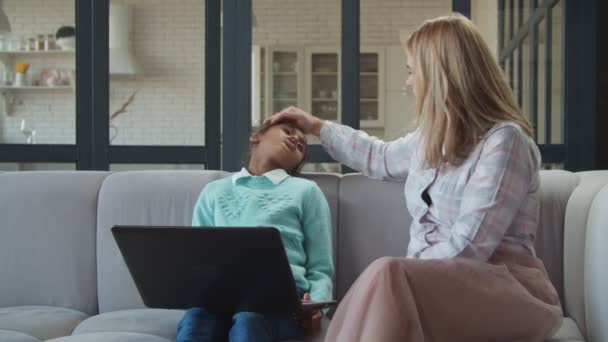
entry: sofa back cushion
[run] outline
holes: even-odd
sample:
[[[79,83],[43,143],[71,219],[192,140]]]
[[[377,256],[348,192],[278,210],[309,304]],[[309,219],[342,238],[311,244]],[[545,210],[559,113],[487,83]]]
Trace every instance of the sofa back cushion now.
[[[608,291],[605,290],[608,283],[608,268],[605,263],[608,258],[608,185],[604,185],[598,193],[590,206],[587,227],[585,248],[584,277],[585,310],[586,314],[586,326],[587,336],[590,341],[608,341]]]
[[[412,219],[405,205],[404,192],[404,183],[373,180],[358,174],[344,176],[340,182],[339,193],[338,261],[336,285],[337,289],[337,298],[341,299],[361,272],[374,260],[383,256],[405,256],[409,240],[409,228]]]
[[[115,173],[107,177],[100,191],[97,224],[97,278],[99,305],[99,312],[104,312],[145,307],[125,264],[122,256],[111,233],[111,228],[115,225],[171,225],[186,226],[191,225],[192,212],[200,191],[207,183],[225,177],[227,173],[220,171],[134,171]]]
[[[342,298],[359,274],[374,260],[383,256],[405,256],[409,239],[409,229],[412,219],[405,205],[403,182],[386,182],[369,179],[361,175],[347,175],[341,180],[339,195],[338,262],[338,276],[337,280],[338,298]],[[563,291],[563,232],[565,211],[569,196],[578,183],[578,177],[570,172],[560,171],[541,171],[540,212],[540,220],[536,243],[537,254],[545,263],[550,277],[561,295]]]
[[[90,315],[97,313],[97,297],[95,243],[97,200],[100,187],[108,172],[72,172],[55,171],[53,172],[9,172],[0,174],[0,307],[31,305],[60,306],[80,311]]]
[[[563,267],[564,263],[563,259],[564,251],[564,224],[566,209],[570,196],[579,182],[579,177],[571,172],[555,170],[541,171],[540,202],[539,229],[538,227],[535,244],[535,248],[537,255],[544,263],[550,278],[561,298],[564,298],[564,276]]]
[[[590,210],[600,192],[608,182],[608,171],[589,171],[575,174],[579,179],[579,184],[570,197],[568,203],[565,220],[564,245],[564,295],[563,302],[566,315],[574,319],[584,335],[590,337],[587,333],[587,314],[590,310],[586,306],[586,283],[588,276],[587,257],[595,257],[589,252],[588,242],[598,243],[589,239],[594,235],[587,232],[591,225],[590,218],[592,214]],[[595,301],[597,297],[588,297]],[[589,339],[601,341],[603,339]],[[598,259],[601,263],[604,259]],[[600,318],[605,320],[605,316]]]
[[[117,173],[108,177],[101,190],[99,199],[97,244],[99,309],[104,312],[145,307],[139,295],[111,233],[111,227],[118,224],[125,225],[190,225],[194,206],[200,192],[207,183],[231,175],[221,171],[139,171]],[[328,199],[334,220],[334,227],[337,227],[337,193],[339,176],[324,174],[311,174],[305,176],[316,181]]]

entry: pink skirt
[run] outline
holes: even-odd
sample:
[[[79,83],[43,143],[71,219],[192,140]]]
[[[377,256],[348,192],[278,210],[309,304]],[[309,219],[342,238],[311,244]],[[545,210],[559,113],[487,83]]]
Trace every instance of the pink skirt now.
[[[528,254],[501,246],[487,263],[461,258],[438,260],[424,260],[384,257],[373,262],[358,278],[341,302],[331,322],[326,338],[326,342],[405,342],[432,341],[437,342],[542,341],[554,334],[561,324],[563,315],[558,295],[548,277],[542,261]]]

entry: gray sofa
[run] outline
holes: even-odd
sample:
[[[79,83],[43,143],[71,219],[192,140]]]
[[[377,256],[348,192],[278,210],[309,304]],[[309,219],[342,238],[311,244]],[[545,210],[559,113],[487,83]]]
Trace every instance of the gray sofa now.
[[[0,342],[33,342],[46,341],[63,342],[138,341],[174,341],[176,326],[183,312],[175,310],[145,309],[111,236],[110,227],[116,224],[189,225],[196,197],[207,182],[229,175],[220,171],[59,172],[0,172]],[[573,173],[561,171],[542,171],[541,226],[537,241],[537,253],[544,261],[552,279],[561,296],[567,317],[553,341],[608,341],[608,269],[605,265],[608,253],[608,171]],[[331,206],[334,227],[333,236],[336,270],[336,297],[341,298],[358,275],[370,262],[379,257],[405,255],[410,219],[404,206],[403,183],[373,181],[359,175],[306,174],[320,185]]]

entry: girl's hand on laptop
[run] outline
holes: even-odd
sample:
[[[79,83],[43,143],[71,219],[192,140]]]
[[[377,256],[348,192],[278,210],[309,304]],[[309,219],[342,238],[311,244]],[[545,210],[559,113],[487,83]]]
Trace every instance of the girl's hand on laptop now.
[[[264,124],[274,125],[283,122],[292,122],[305,134],[310,134],[318,136],[320,135],[320,131],[324,123],[324,121],[299,108],[293,107],[288,107],[270,117],[264,121]]]
[[[320,334],[321,323],[321,319],[322,315],[320,310],[309,310],[300,312],[296,317],[297,324],[305,331],[306,336],[314,336]],[[302,300],[311,300],[311,297],[309,293],[305,293]]]

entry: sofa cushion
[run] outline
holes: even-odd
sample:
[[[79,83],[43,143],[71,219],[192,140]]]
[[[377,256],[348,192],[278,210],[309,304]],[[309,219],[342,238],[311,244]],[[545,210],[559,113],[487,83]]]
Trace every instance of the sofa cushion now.
[[[539,226],[536,237],[535,248],[537,255],[543,262],[550,278],[561,298],[563,298],[563,274],[564,228],[565,213],[569,198],[579,181],[579,177],[571,172],[555,170],[541,171],[540,184],[540,203]]]
[[[111,227],[115,225],[176,225],[187,226],[191,225],[193,208],[200,192],[207,183],[225,177],[228,173],[221,171],[134,171],[116,173],[107,177],[100,190],[97,226],[97,276],[99,311],[101,313],[120,310],[145,308],[111,233]]]
[[[152,336],[161,337],[171,341],[175,340],[177,326],[185,311],[181,310],[142,309],[137,309],[133,310],[125,310],[101,314],[87,319],[77,326],[72,335],[73,337],[82,336],[88,338],[81,341],[115,341],[107,338],[111,337],[128,338],[133,338],[135,337],[124,335],[120,335],[120,333],[130,333],[141,334],[147,336]],[[326,332],[329,325],[329,319],[323,318],[321,326],[321,333],[317,336],[306,339],[305,342],[321,342]],[[80,339],[75,338],[73,339],[60,339],[61,342],[80,342]],[[104,335],[100,333],[114,333],[114,335]],[[124,341],[120,339],[116,341]],[[91,339],[94,337],[98,339]]]
[[[605,185],[595,197],[588,214],[584,269],[585,267],[584,284],[586,318],[587,332],[586,336],[593,341],[608,341],[608,294],[607,290],[608,280],[608,268],[605,263],[608,258],[608,185]]]
[[[585,340],[578,327],[576,323],[573,319],[569,318],[564,318],[561,326],[554,336],[552,338],[549,342],[568,342],[573,341],[571,342],[577,341],[584,342]]]
[[[175,340],[176,336],[176,328],[184,313],[183,310],[143,309],[137,309],[133,310],[125,310],[105,313],[91,317],[79,324],[74,331],[72,335],[76,335],[100,332],[128,332],[159,336],[171,340]]]
[[[45,340],[66,335],[70,335],[76,326],[89,316],[81,312],[69,309],[57,307],[39,306],[21,306],[19,307],[10,307],[0,308],[0,329],[21,332],[41,340]]]
[[[0,174],[0,219],[0,290],[0,307],[7,307],[27,305],[42,305],[66,307],[92,315],[97,313],[95,242],[98,192],[107,172],[64,171],[52,172],[9,172]]]
[[[564,239],[564,297],[563,303],[566,315],[574,319],[578,324],[583,334],[587,336],[587,328],[585,298],[585,262],[586,240],[589,212],[591,206],[596,196],[604,185],[608,184],[608,171],[589,171],[575,174],[580,178],[579,186],[573,191],[566,209]]]
[[[19,332],[8,330],[4,330],[0,329],[0,341],[5,342],[41,342],[40,340],[30,335]]]
[[[345,175],[340,182],[339,194],[338,260],[336,285],[338,300],[343,297],[359,274],[374,260],[383,256],[405,256],[409,241],[409,229],[412,220],[406,207],[404,195],[404,183],[373,180],[361,175]]]
[[[171,340],[157,336],[138,333],[118,332],[103,332],[101,333],[91,333],[79,335],[68,336],[50,340],[46,342],[174,342]]]

